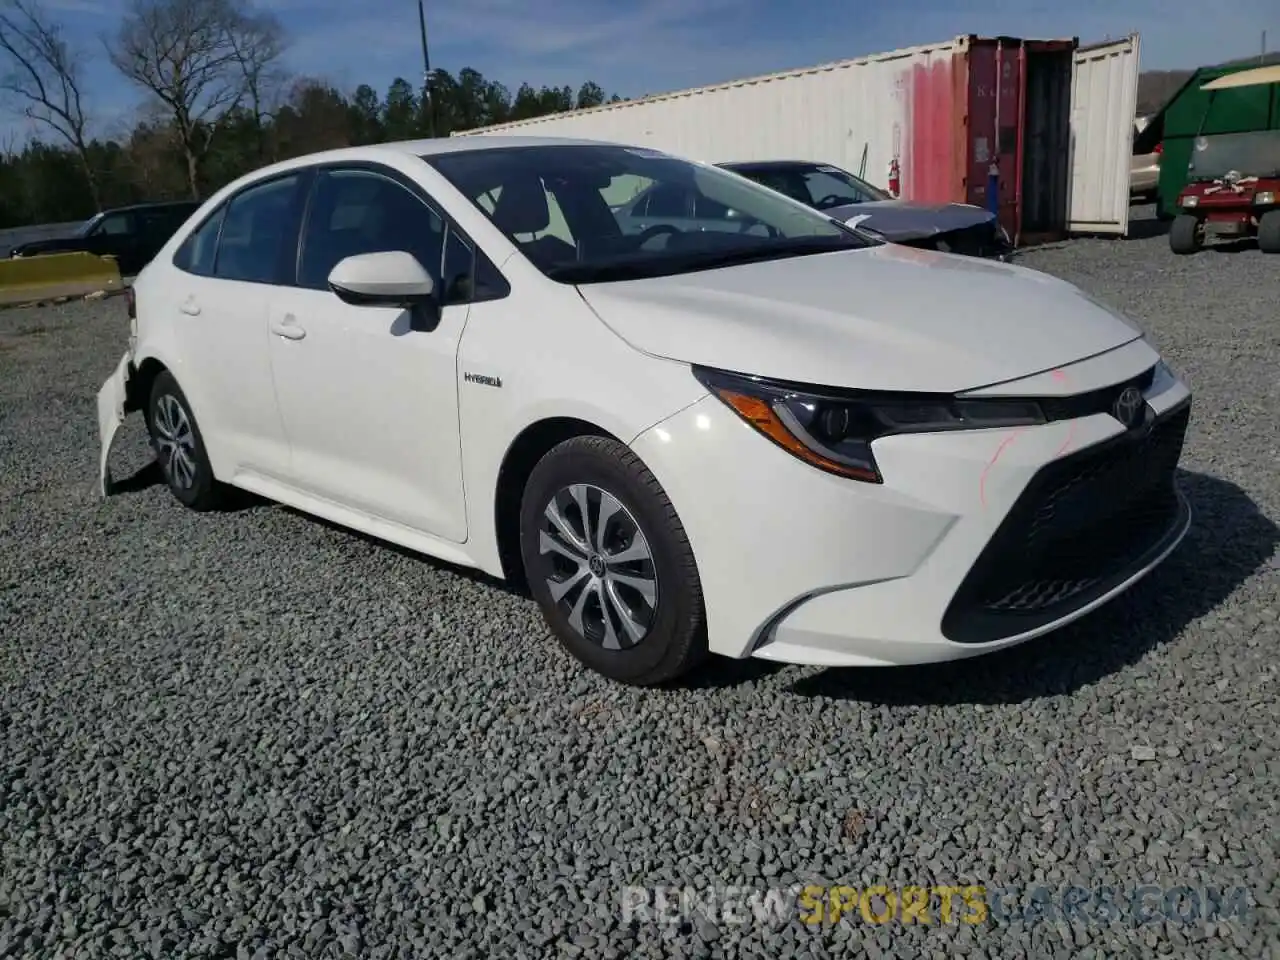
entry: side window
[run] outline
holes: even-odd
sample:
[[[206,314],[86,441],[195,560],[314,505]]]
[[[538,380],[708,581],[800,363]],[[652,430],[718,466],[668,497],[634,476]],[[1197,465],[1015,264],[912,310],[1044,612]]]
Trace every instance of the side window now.
[[[819,171],[807,175],[805,179],[807,188],[811,198],[807,202],[814,205],[828,197],[839,197],[848,202],[862,203],[873,199],[855,185],[832,175]]]
[[[706,220],[726,220],[730,218],[730,212],[728,207],[699,193],[694,196],[694,218]]]
[[[544,187],[544,191],[548,208],[549,220],[547,227],[534,238],[550,236],[557,238],[572,246],[576,244],[576,240],[569,226],[558,197],[553,191]]]
[[[282,245],[285,241],[290,219],[289,214],[299,175],[291,175],[248,188],[234,197],[225,208],[224,221],[217,249],[214,275],[222,279],[271,284],[276,280]]]
[[[126,213],[118,213],[105,215],[92,232],[92,236],[118,236],[128,234],[131,230],[131,217]]]
[[[448,227],[441,268],[444,305],[498,299],[508,295],[509,286],[493,264],[483,253],[478,252],[453,229]]]
[[[213,276],[218,237],[225,209],[225,205],[217,210],[183,241],[173,257],[174,265],[187,272],[203,276]]]
[[[689,216],[689,193],[685,188],[671,184],[660,186],[650,194],[649,204],[647,213],[648,217],[664,217],[681,218]]]
[[[412,253],[440,285],[445,226],[443,219],[404,186],[381,174],[363,170],[331,170],[317,178],[304,227],[298,285],[310,289],[326,290],[328,275],[339,261],[354,255],[396,250]]]
[[[599,192],[614,214],[635,217],[643,217],[648,200],[647,195],[641,196],[654,181],[634,174],[623,174],[612,178],[609,184]]]

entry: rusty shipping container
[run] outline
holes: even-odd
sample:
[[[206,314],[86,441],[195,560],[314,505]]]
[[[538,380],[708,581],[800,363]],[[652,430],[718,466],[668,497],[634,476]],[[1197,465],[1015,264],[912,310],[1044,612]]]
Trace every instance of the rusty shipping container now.
[[[1128,221],[1128,172],[1138,68],[1137,35],[1084,48],[1075,39],[1049,40],[969,36],[870,56],[488,127],[455,135],[530,135],[619,141],[654,147],[707,161],[801,159],[836,164],[886,189],[896,169],[903,199],[932,202],[966,202],[996,209],[1008,232],[1024,242],[1054,238],[1071,232],[1126,233]]]

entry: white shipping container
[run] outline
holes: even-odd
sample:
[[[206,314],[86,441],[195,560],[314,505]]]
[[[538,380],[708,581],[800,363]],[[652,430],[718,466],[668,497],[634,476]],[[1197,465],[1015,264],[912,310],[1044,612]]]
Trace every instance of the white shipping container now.
[[[1001,192],[1002,220],[1010,203],[1020,210],[1035,209],[1037,225],[1052,221],[1060,231],[1126,234],[1128,221],[1128,157],[1131,150],[1138,67],[1138,36],[1080,49],[1075,41],[1010,41],[1001,53],[1001,41],[964,37],[885,53],[461,132],[453,136],[519,135],[574,138],[631,143],[707,161],[798,159],[836,164],[886,189],[891,163],[898,161],[903,198],[984,203],[987,156],[999,141],[1006,182]],[[1006,77],[1019,56],[1017,43],[1062,48],[1062,67],[1031,67],[1037,94],[1024,107],[1045,113],[1011,128],[1021,158],[1024,132],[1029,159],[1020,160],[1027,178],[1010,171],[1014,148],[1004,144],[1013,108],[987,116],[994,103],[1009,99],[1011,88],[981,71],[998,57]],[[1011,202],[1006,195],[1016,182],[1018,194]],[[1022,212],[1010,215],[1021,225]],[[976,58],[981,45],[985,61]]]
[[[1070,193],[1068,225],[1073,232],[1128,234],[1130,179],[1140,55],[1139,37],[1134,35],[1124,40],[1079,48],[1075,53],[1072,86],[1071,124],[1072,138]]]
[[[462,132],[453,135],[520,135],[575,138],[627,142],[714,163],[735,160],[804,159],[836,164],[885,189],[891,160],[900,150],[909,107],[904,81],[913,67],[948,62],[965,49],[966,37],[950,41],[643,98]]]

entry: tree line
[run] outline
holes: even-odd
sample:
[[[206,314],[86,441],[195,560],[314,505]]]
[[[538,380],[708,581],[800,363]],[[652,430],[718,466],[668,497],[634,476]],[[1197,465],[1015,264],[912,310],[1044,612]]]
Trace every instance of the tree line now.
[[[0,0],[0,106],[32,122],[40,133],[19,148],[11,143],[0,150],[0,227],[80,220],[99,210],[136,202],[187,197],[200,199],[236,177],[265,164],[323,149],[430,136],[620,101],[592,81],[577,88],[522,85],[514,92],[473,69],[433,70],[422,87],[397,77],[383,94],[364,83],[348,94],[320,77],[290,75],[282,66],[289,40],[278,19],[245,0],[130,0],[115,35],[103,39],[103,53],[116,71],[145,97],[142,118],[129,130],[104,136],[85,85],[85,67],[96,51],[71,44],[64,26],[40,0]]]

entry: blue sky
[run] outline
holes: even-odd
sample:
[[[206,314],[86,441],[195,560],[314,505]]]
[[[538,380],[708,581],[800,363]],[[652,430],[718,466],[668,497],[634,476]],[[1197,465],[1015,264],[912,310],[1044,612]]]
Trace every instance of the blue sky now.
[[[1280,49],[1280,0],[992,0],[570,0],[425,0],[432,65],[454,71],[469,65],[515,89],[521,82],[577,86],[587,78],[625,96],[636,96],[937,41],[966,33],[1044,38],[1079,36],[1084,43],[1140,32],[1143,69],[1189,67],[1257,53],[1262,29],[1268,30],[1268,49]],[[285,64],[295,72],[324,78],[346,91],[365,81],[382,91],[397,74],[417,84],[421,71],[416,0],[257,0],[280,17],[291,38]],[[102,38],[113,34],[126,0],[45,0],[44,5],[67,24],[71,38],[86,54],[91,104],[102,132],[111,132],[135,117],[143,98],[114,74],[103,53]],[[21,124],[6,115],[0,125],[20,136]]]

